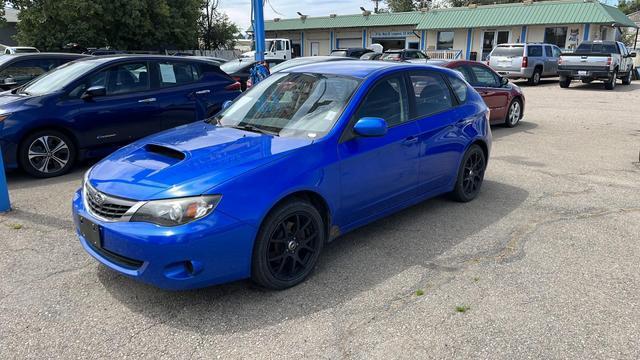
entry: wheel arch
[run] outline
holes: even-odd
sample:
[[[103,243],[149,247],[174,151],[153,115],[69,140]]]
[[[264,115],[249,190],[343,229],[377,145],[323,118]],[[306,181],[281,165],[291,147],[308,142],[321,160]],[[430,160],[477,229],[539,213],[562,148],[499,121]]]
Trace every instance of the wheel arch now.
[[[332,237],[332,218],[331,209],[326,199],[319,192],[307,189],[303,189],[294,191],[285,195],[273,204],[265,214],[260,225],[262,226],[262,222],[268,217],[271,212],[279,206],[293,199],[299,199],[308,202],[317,209],[321,216],[325,226],[326,236],[328,242]]]
[[[48,123],[43,123],[26,130],[20,138],[18,145],[20,150],[24,142],[27,137],[37,132],[47,130],[52,130],[60,132],[64,134],[70,138],[73,142],[76,148],[76,155],[79,155],[79,146],[78,139],[75,133],[66,127],[60,125]]]

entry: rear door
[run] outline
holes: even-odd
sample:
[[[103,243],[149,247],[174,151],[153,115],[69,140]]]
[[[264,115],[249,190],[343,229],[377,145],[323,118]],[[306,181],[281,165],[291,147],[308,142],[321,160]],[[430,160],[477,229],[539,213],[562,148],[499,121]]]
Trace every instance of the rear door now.
[[[550,45],[544,45],[544,70],[543,75],[548,76],[557,74],[558,66],[557,58],[554,56],[553,47]]]
[[[458,118],[455,107],[457,103],[444,77],[440,73],[429,71],[414,71],[408,74],[410,89],[410,97],[412,101],[412,117],[417,121],[419,129],[418,141],[420,148],[418,165],[419,173],[418,180],[419,186],[418,190],[421,195],[429,194],[448,184],[451,179],[452,174],[456,172],[458,153],[452,144],[457,142],[458,136],[448,136],[455,131]]]

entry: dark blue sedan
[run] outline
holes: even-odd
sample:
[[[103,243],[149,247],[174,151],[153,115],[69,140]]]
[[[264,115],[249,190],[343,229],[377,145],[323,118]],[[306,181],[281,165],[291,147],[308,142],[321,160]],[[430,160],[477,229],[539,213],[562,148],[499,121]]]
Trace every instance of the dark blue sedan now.
[[[298,284],[310,274],[325,243],[370,222],[444,192],[461,202],[473,200],[480,192],[491,146],[489,111],[479,94],[455,71],[438,67],[386,62],[346,61],[298,66],[273,74],[237,99],[222,112],[204,122],[187,125],[138,141],[107,157],[87,172],[82,188],[73,196],[73,215],[80,241],[87,252],[109,268],[131,277],[166,289],[185,289],[202,287],[250,277],[264,288],[282,289]]]
[[[83,158],[104,156],[124,144],[160,131],[207,118],[221,110],[223,102],[235,99],[240,93],[240,84],[220,70],[218,66],[202,60],[161,56],[113,56],[81,59],[60,67],[15,90],[10,94],[0,96],[0,145],[7,168],[20,167],[32,175],[38,177],[51,177],[61,175],[69,171],[78,160]]]

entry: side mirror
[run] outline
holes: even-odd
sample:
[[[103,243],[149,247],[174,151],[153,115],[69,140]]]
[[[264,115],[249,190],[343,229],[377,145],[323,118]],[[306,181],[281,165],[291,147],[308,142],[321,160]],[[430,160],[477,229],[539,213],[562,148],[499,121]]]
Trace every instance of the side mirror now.
[[[355,125],[353,129],[356,134],[363,137],[379,137],[384,136],[387,132],[387,124],[385,120],[381,118],[370,117],[366,117],[358,120]]]
[[[509,84],[509,79],[505,77],[501,77],[501,85],[503,86],[507,86],[505,85]]]
[[[228,100],[224,102],[222,106],[222,110],[225,110],[230,107],[233,102],[229,100]]]
[[[106,88],[103,86],[93,86],[88,89],[82,94],[81,99],[86,100],[88,100],[97,97],[106,96]]]
[[[634,58],[638,55],[637,54],[636,52],[633,52],[628,55],[628,56],[632,58]]]

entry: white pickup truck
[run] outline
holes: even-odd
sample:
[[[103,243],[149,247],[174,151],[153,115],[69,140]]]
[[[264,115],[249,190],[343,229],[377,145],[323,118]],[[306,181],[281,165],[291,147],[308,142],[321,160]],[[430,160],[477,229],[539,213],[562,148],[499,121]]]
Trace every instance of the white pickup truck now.
[[[575,52],[571,53],[563,53],[560,57],[558,63],[558,73],[560,77],[560,87],[565,88],[569,87],[572,80],[579,79],[584,83],[589,83],[595,80],[603,80],[606,89],[613,90],[616,85],[617,79],[621,79],[623,85],[629,85],[632,79],[634,66],[632,58],[637,55],[629,52],[623,43],[614,41],[585,41],[579,45]]]
[[[296,56],[293,49],[290,39],[278,38],[273,39],[265,39],[265,51],[264,55],[268,57],[287,60],[291,59]],[[251,50],[253,51],[246,52],[241,55],[243,57],[255,57],[255,50]]]

